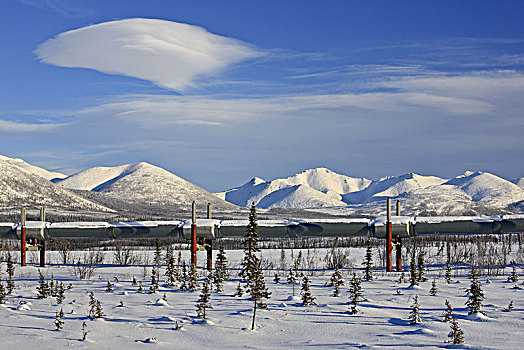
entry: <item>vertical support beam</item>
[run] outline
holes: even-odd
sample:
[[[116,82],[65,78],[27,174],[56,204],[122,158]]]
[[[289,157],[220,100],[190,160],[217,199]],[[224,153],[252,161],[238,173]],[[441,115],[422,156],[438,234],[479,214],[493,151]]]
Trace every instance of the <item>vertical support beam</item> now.
[[[20,240],[21,246],[21,266],[26,266],[26,211],[25,207],[21,209],[21,242]]]
[[[389,196],[387,199],[387,210],[386,233],[386,272],[391,272],[392,270],[392,233],[391,210],[391,199]]]
[[[209,240],[207,246],[206,244],[207,260],[207,267],[208,271],[211,271],[212,269],[212,256],[213,244],[213,240]]]
[[[396,216],[400,216],[400,202],[401,201],[397,200],[396,205]]]
[[[401,255],[402,243],[401,238],[398,234],[396,237],[395,243],[396,253],[396,270],[397,272],[401,272],[402,270],[402,266]]]
[[[45,267],[45,258],[46,248],[46,244],[45,240],[42,240],[40,244],[40,267]],[[45,209],[43,206],[40,211],[40,220],[43,222],[45,222]]]
[[[207,206],[207,219],[211,219],[212,218],[212,214],[211,203],[208,203]]]
[[[192,215],[191,236],[191,264],[196,267],[197,261],[197,236],[196,215],[196,204],[194,200],[192,203]]]

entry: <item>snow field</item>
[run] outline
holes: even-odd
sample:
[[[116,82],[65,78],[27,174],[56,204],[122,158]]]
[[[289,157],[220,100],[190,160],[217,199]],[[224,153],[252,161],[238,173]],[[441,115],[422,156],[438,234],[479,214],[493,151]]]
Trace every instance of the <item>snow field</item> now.
[[[224,282],[224,293],[212,292],[210,300],[213,309],[207,311],[208,321],[197,320],[195,304],[200,292],[182,292],[176,287],[161,287],[156,295],[147,292],[150,281],[151,267],[146,268],[146,277],[142,266],[122,266],[103,264],[97,267],[91,280],[78,280],[71,274],[71,267],[55,264],[60,258],[58,252],[48,252],[48,258],[52,265],[41,270],[49,281],[52,274],[55,280],[73,284],[73,289],[66,291],[64,305],[57,305],[55,298],[37,299],[38,271],[37,266],[17,267],[15,275],[16,289],[0,307],[0,332],[2,336],[1,349],[27,348],[54,349],[63,347],[116,349],[145,348],[165,349],[172,348],[191,349],[195,348],[238,349],[242,348],[273,349],[287,348],[308,349],[457,348],[445,342],[450,329],[449,324],[441,322],[446,298],[450,301],[459,324],[463,331],[466,344],[457,347],[469,349],[522,349],[524,319],[523,290],[514,288],[515,283],[507,283],[507,275],[490,278],[490,284],[483,275],[480,279],[486,297],[483,310],[487,316],[467,315],[465,290],[469,287],[466,270],[450,284],[446,284],[444,278],[437,278],[438,295],[430,296],[431,281],[440,273],[436,270],[427,272],[428,281],[421,283],[419,288],[409,288],[409,283],[397,284],[398,273],[375,272],[373,281],[363,283],[364,300],[359,306],[361,313],[353,316],[348,313],[348,283],[352,275],[347,269],[343,271],[346,282],[339,297],[332,297],[333,287],[326,286],[332,271],[313,271],[310,287],[318,305],[307,307],[301,305],[299,284],[295,285],[295,297],[291,297],[292,285],[285,283],[286,276],[282,276],[279,285],[273,282],[274,271],[266,271],[266,284],[272,293],[267,310],[257,310],[256,331],[250,331],[253,304],[246,295],[241,298],[232,296],[239,282],[232,270],[232,280]],[[87,317],[90,290],[99,299],[106,315],[103,319],[91,320]],[[425,323],[409,327],[407,320],[415,294],[419,296],[420,314]],[[365,249],[359,248],[338,248],[349,249],[355,272],[362,274],[362,263]],[[276,267],[280,266],[281,250],[262,250],[262,257]],[[243,251],[225,251],[231,266],[237,267],[243,255]],[[55,312],[64,310],[64,330],[56,331],[54,326]],[[133,276],[144,283],[144,293],[137,292],[138,287],[131,284]],[[317,260],[323,259],[327,250],[319,248],[313,256]],[[88,334],[86,342],[81,340],[83,322],[87,323]],[[286,265],[291,267],[291,251],[286,249]],[[512,299],[515,304],[512,312],[503,311]],[[105,292],[108,279],[113,284],[114,292]],[[198,252],[199,262],[205,261],[205,252]],[[4,285],[7,276],[3,262],[2,275]],[[111,261],[112,252],[106,252],[106,263]],[[150,254],[152,260],[153,251],[141,251],[136,254]],[[187,261],[190,253],[183,250],[183,258]],[[177,320],[182,329],[175,330]],[[295,259],[300,250],[294,249]],[[205,270],[200,267],[199,272],[205,274]],[[373,248],[375,260],[378,255]],[[165,292],[167,301],[162,300]],[[162,268],[161,283],[164,279]]]

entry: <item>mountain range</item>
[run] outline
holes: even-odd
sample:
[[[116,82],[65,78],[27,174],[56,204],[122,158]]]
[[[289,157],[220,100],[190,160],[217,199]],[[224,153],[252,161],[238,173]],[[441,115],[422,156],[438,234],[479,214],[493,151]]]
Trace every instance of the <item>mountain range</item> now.
[[[259,209],[271,209],[268,214],[277,210],[291,216],[294,210],[303,215],[305,209],[321,215],[382,215],[385,211],[385,198],[390,197],[401,202],[403,215],[494,215],[524,212],[524,177],[510,181],[486,172],[466,172],[451,179],[412,173],[373,180],[342,175],[325,168],[310,169],[289,177],[268,181],[255,177],[242,185],[219,193],[211,193],[159,167],[143,162],[110,167],[93,167],[68,176],[29,164],[20,159],[0,156],[0,207],[7,208],[44,206],[66,210],[117,213],[131,217],[138,215],[152,217],[165,217],[188,214],[193,199],[201,206],[211,202],[214,209],[226,217],[246,214],[242,208],[254,203]]]

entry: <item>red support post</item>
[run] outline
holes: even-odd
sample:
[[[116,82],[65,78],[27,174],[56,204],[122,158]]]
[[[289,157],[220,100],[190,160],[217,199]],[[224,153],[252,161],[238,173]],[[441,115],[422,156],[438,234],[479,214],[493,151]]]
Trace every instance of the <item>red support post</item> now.
[[[196,267],[197,261],[197,226],[194,222],[191,226],[191,264]]]

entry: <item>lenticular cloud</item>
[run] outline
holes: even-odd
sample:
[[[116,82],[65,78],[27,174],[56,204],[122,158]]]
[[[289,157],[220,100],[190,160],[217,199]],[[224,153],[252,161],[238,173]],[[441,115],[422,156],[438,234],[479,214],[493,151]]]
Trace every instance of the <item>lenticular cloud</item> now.
[[[159,86],[179,91],[195,85],[196,78],[215,74],[230,64],[254,57],[259,54],[255,49],[240,41],[210,33],[201,27],[169,21],[153,19],[134,18],[97,24],[59,34],[56,38],[50,39],[40,45],[34,52],[45,63],[66,67],[89,68],[106,73],[130,76],[150,81]]]

